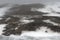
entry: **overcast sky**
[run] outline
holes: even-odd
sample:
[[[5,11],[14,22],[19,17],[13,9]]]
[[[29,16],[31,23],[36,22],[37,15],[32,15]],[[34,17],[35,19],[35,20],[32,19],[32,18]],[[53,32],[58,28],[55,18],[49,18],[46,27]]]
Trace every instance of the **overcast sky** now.
[[[10,3],[11,4],[20,4],[31,3],[39,3],[50,4],[56,2],[60,2],[60,0],[0,0],[0,4]]]

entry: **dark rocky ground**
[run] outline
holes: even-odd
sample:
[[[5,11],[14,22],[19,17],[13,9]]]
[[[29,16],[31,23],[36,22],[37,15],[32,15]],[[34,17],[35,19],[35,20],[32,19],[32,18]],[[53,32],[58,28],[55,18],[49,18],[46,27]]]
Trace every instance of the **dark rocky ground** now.
[[[30,31],[34,31],[38,28],[42,26],[45,26],[49,28],[53,31],[58,32],[60,32],[60,26],[59,27],[60,24],[60,17],[48,16],[41,16],[46,13],[35,11],[31,11],[31,8],[35,8],[33,7],[38,8],[40,7],[38,6],[42,4],[40,4],[36,5],[38,4],[34,5],[36,4],[32,5],[31,4],[29,5],[24,5],[20,6],[12,7],[9,12],[6,12],[6,14],[3,18],[2,16],[2,20],[0,20],[0,24],[9,24],[4,28],[7,29],[2,31],[5,32],[1,35],[4,35],[9,36],[10,34],[19,35],[20,35],[22,31],[26,30]],[[23,24],[20,20],[25,17],[29,19],[26,20],[34,20],[34,22],[31,22],[27,24]],[[54,25],[50,23],[43,22],[43,20],[47,20],[48,19],[59,24],[59,25]],[[16,27],[17,27],[19,28],[15,30]],[[32,18],[29,18],[30,17]]]
[[[47,20],[48,19],[52,20],[52,21],[57,23],[60,24],[60,21],[56,21],[60,19],[60,18],[54,17],[48,17],[44,16],[46,17],[42,16],[37,18],[35,17],[33,17],[27,20],[32,20],[33,19],[35,21],[27,24],[22,24],[22,22],[18,21],[22,19],[21,18],[15,17],[10,17],[10,19],[6,21],[4,21],[8,18],[2,18],[4,19],[0,20],[0,24],[9,24],[4,28],[7,30],[3,30],[4,33],[2,34],[8,36],[8,35],[13,34],[17,35],[15,34],[21,34],[22,31],[26,30],[30,31],[34,31],[38,28],[42,26],[47,26],[45,27],[52,28],[50,29],[56,32],[60,32],[60,26],[58,25],[54,25],[50,23],[43,22],[43,20]],[[15,28],[18,27],[18,29],[16,31]],[[35,14],[35,16],[36,16],[36,15]],[[23,17],[22,16],[22,18],[23,18]],[[57,20],[54,20],[55,19]],[[19,24],[19,25],[18,26],[18,24]]]

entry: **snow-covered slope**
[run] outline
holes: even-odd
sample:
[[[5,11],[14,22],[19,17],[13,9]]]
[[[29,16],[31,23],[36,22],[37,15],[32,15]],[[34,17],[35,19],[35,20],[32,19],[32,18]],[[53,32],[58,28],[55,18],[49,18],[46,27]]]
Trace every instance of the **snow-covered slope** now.
[[[46,5],[44,8],[37,9],[37,8],[33,10],[32,8],[31,11],[38,11],[38,12],[47,13],[47,14],[40,15],[40,18],[37,17],[34,17],[32,16],[32,19],[28,17],[25,18],[23,17],[21,19],[19,18],[21,15],[17,18],[18,15],[14,17],[13,15],[11,17],[9,16],[6,19],[5,21],[7,21],[6,24],[0,24],[0,34],[4,33],[2,32],[4,30],[4,32],[6,32],[5,35],[10,35],[10,37],[13,37],[13,38],[20,38],[21,36],[30,36],[30,37],[51,37],[51,36],[60,36],[60,33],[59,32],[55,32],[53,31],[50,28],[47,27],[50,26],[49,24],[50,23],[51,25],[53,25],[53,26],[58,26],[59,28],[58,23],[54,22],[53,21],[56,21],[54,19],[57,19],[57,18],[54,18],[54,17],[60,17],[60,8],[59,5],[55,4],[54,5]],[[1,17],[7,14],[5,14],[6,11],[8,11],[9,8],[5,7],[0,9],[0,15]],[[38,26],[39,28],[36,27],[36,30],[35,31],[28,31],[29,29],[30,28],[30,30],[34,30],[35,27],[35,25]],[[21,32],[21,35],[14,35],[15,32],[17,34],[16,32],[18,31],[18,33]],[[48,18],[46,18],[46,20],[44,20],[43,16],[50,16]],[[22,27],[20,26],[20,23],[23,23],[27,25],[23,25]],[[48,26],[43,25],[44,22],[47,23],[46,25],[48,25]],[[34,24],[33,27],[30,27],[30,25],[32,26],[32,24]],[[17,26],[15,27],[16,24],[18,25],[19,22],[19,26]],[[27,24],[32,22],[32,24]],[[40,26],[40,24],[44,26]],[[6,30],[4,29],[5,26]],[[51,17],[51,16],[54,16],[54,17]],[[26,18],[29,18],[29,19],[26,19]],[[15,30],[15,28],[18,28]],[[53,20],[52,22],[51,19]],[[51,27],[54,29],[52,26]],[[10,29],[8,30],[8,28]],[[18,20],[15,20],[18,19]],[[21,29],[21,30],[18,30]],[[15,11],[14,12],[15,13]],[[1,14],[1,13],[3,13]],[[8,25],[6,26],[6,25]],[[24,29],[26,29],[24,30]],[[18,12],[18,11],[17,11]],[[26,12],[27,13],[27,12]],[[34,12],[35,13],[35,12]],[[16,17],[16,18],[15,17]],[[51,18],[50,17],[51,17]],[[59,19],[58,20],[59,20]],[[42,22],[41,22],[42,21]],[[41,22],[41,23],[40,22]],[[40,23],[40,24],[39,24]],[[29,26],[28,26],[29,25]],[[39,26],[40,26],[40,27]],[[11,28],[10,27],[11,27]],[[21,27],[21,28],[20,27]],[[58,28],[57,28],[58,29]]]
[[[37,11],[47,13],[49,14],[43,14],[43,16],[51,16],[56,17],[60,17],[60,4],[54,4],[52,5],[47,5],[43,8],[37,9],[34,10]],[[42,30],[32,31],[27,32],[29,31],[25,32],[23,32],[22,35],[26,35],[36,37],[46,37],[49,36],[47,37],[52,36],[59,36],[60,34],[56,32],[51,32],[51,30],[50,29],[46,29],[43,27],[40,29]],[[57,25],[59,25],[55,23],[48,21],[53,24]],[[48,30],[48,33],[43,32],[46,30]],[[47,20],[46,22],[48,22]]]

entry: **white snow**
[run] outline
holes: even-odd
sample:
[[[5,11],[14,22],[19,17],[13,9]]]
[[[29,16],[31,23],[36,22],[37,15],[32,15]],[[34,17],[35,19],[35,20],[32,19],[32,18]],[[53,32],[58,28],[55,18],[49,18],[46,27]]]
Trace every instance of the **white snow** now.
[[[52,13],[48,13],[50,14],[43,14],[43,16],[51,16],[60,17],[60,14]]]
[[[60,34],[56,32],[54,32],[48,28],[46,27],[40,27],[42,28],[35,30],[37,31],[29,31],[23,32],[21,36],[25,36],[23,35],[27,36],[36,37],[46,37],[55,36],[59,36]],[[44,32],[47,31],[49,33]]]
[[[59,24],[52,21],[48,19],[47,20],[43,20],[43,22],[50,23],[54,25],[59,25]]]
[[[54,4],[52,5],[47,5],[43,8],[37,9],[38,11],[47,12],[52,12],[52,11],[56,12],[60,12],[60,4]]]
[[[4,28],[7,24],[0,24],[0,35],[2,35]]]
[[[7,12],[9,8],[12,8],[10,7],[4,7],[0,8],[0,17],[4,16],[5,14],[5,12]]]
[[[20,35],[12,35],[14,34],[10,35],[10,37],[17,38],[17,39],[23,36],[27,36],[39,38],[37,37],[48,37],[55,36],[59,36],[60,34],[60,33],[54,32],[48,28],[43,26],[41,28],[36,30],[37,31],[22,31],[22,34]],[[44,32],[47,31],[49,33]]]
[[[5,20],[6,21],[7,21],[11,19],[10,17]]]
[[[34,20],[22,19],[24,20],[19,20],[23,23],[26,24],[32,22],[34,22]]]
[[[53,5],[47,5],[43,8],[35,9],[38,11],[44,12],[45,13],[49,13],[47,14],[43,14],[43,16],[55,16],[60,17],[60,13],[59,14],[56,12],[60,12],[60,8],[60,4],[55,4]]]
[[[32,32],[27,32],[22,34],[22,36],[26,36],[37,37],[46,37],[55,36],[59,36],[58,33],[50,33],[40,32],[36,32],[30,31]]]

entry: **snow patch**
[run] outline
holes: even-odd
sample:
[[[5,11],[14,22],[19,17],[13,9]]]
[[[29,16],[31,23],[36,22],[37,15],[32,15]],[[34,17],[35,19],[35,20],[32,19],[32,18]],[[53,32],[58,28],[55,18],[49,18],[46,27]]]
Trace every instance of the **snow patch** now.
[[[4,28],[4,26],[5,28],[7,24],[0,24],[0,35],[2,35]]]
[[[29,23],[34,22],[34,20],[30,20],[24,19],[25,20],[20,20],[21,22],[25,24]]]
[[[4,16],[5,15],[5,11],[6,13],[10,7],[4,7],[0,8],[0,17]]]
[[[59,24],[52,21],[48,19],[47,20],[43,20],[43,22],[50,23],[54,25],[57,25],[58,27]]]
[[[55,36],[59,36],[60,34],[56,32],[50,31],[52,30],[45,28],[47,27],[40,27],[42,28],[35,31],[29,31],[23,32],[21,36],[26,36],[37,37],[46,37]],[[48,33],[45,32],[47,29]]]
[[[37,11],[48,12],[48,13],[51,12],[60,12],[60,5],[59,4],[56,4],[52,5],[47,5],[43,8],[41,8],[37,9]]]
[[[55,16],[60,17],[60,13],[57,12],[60,12],[60,4],[56,4],[52,5],[46,5],[44,8],[40,8],[36,10],[40,12],[49,13],[47,14],[43,14],[43,16]]]

